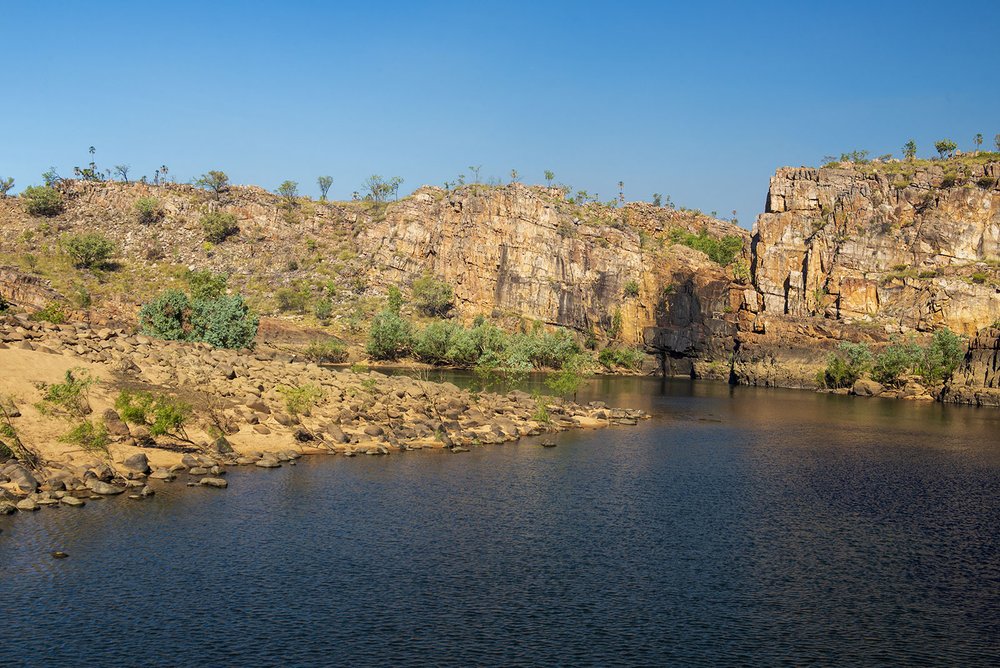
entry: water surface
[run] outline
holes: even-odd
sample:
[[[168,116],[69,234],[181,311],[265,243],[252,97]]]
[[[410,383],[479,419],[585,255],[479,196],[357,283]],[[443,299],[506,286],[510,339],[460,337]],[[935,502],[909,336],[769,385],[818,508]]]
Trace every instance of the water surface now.
[[[177,481],[146,502],[118,499],[90,502],[84,509],[44,509],[30,517],[0,518],[0,666],[82,663],[86,665],[706,665],[733,664],[998,665],[1000,656],[1000,411],[699,383],[617,378],[592,381],[580,397],[645,408],[655,416],[637,427],[560,434],[557,448],[541,448],[536,441],[472,449],[471,453],[419,452],[376,458],[316,458],[274,471],[231,470],[229,490],[187,489]],[[63,561],[47,556],[57,548],[72,555]]]

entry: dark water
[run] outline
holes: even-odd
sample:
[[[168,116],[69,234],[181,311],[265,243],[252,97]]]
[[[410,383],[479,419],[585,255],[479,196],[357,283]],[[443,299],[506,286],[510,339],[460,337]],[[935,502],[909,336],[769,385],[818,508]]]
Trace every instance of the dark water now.
[[[479,448],[468,454],[410,453],[382,458],[322,458],[274,471],[232,471],[226,491],[165,486],[152,501],[106,500],[78,509],[44,509],[30,518],[0,519],[0,665],[240,665],[1000,665],[1000,411],[697,384],[614,378],[590,385],[588,394],[647,408],[656,416],[639,427],[562,434],[553,450],[532,442]],[[63,561],[47,556],[55,548],[72,555]]]

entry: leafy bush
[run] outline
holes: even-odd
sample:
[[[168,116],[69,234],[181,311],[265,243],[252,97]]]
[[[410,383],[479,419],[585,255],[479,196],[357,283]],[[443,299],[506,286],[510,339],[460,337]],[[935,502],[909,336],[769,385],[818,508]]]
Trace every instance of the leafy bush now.
[[[292,311],[303,314],[306,310],[310,296],[309,291],[299,285],[298,287],[283,287],[275,291],[275,298],[277,305],[279,311],[286,312]]]
[[[421,312],[428,316],[442,316],[448,313],[454,305],[454,297],[452,287],[445,282],[428,275],[414,281],[412,288],[412,293],[415,305]]]
[[[55,302],[51,302],[42,309],[29,315],[30,320],[42,322],[48,322],[54,324],[62,324],[67,321],[67,317],[60,304]]]
[[[948,328],[936,330],[929,345],[923,350],[923,358],[919,365],[919,372],[923,379],[930,383],[937,383],[949,379],[964,359],[967,348],[967,344],[963,339]]]
[[[98,382],[84,369],[72,369],[65,371],[64,383],[48,384],[42,383],[37,386],[42,392],[42,400],[35,405],[37,410],[46,415],[53,415],[65,417],[83,417],[91,412],[89,401],[89,388]]]
[[[546,376],[545,385],[559,396],[572,396],[574,400],[583,381],[584,360],[582,355],[577,355],[565,361],[559,370]]]
[[[838,350],[829,356],[827,368],[820,375],[821,384],[831,388],[851,387],[854,383],[871,369],[874,359],[867,345],[863,343],[853,343],[844,341],[840,343]]]
[[[179,290],[168,290],[142,307],[139,313],[140,331],[146,335],[168,340],[203,341],[222,348],[251,348],[259,326],[259,317],[249,309],[241,295],[223,296],[212,299],[200,299],[190,300],[186,294]]]
[[[141,197],[135,202],[134,207],[137,220],[140,224],[151,224],[157,222],[163,217],[164,213],[159,200],[153,197]]]
[[[415,357],[428,363],[464,366],[473,364],[478,360],[480,353],[477,342],[473,334],[458,324],[444,321],[432,323],[413,336],[412,350]]]
[[[388,290],[387,309],[398,314],[402,308],[403,300],[402,292],[395,286],[390,286]]]
[[[53,216],[62,212],[64,208],[64,200],[62,194],[57,190],[48,186],[28,186],[23,192],[21,196],[27,213],[40,216]]]
[[[107,428],[103,423],[96,425],[89,420],[82,420],[60,439],[64,442],[75,444],[80,446],[89,451],[107,451],[107,447],[110,441]]]
[[[321,389],[314,385],[308,384],[303,386],[287,387],[280,387],[276,390],[284,396],[287,410],[292,416],[309,416],[312,407],[318,404],[323,397],[323,393]]]
[[[639,293],[640,286],[636,280],[630,280],[625,284],[624,289],[624,296],[627,298],[633,298],[638,297]]]
[[[330,339],[325,341],[313,341],[303,350],[303,354],[312,361],[318,363],[336,363],[345,361],[347,358],[347,351],[343,344],[338,341]]]
[[[333,304],[329,298],[322,298],[314,305],[314,314],[316,318],[322,322],[328,321],[333,312]]]
[[[896,342],[892,343],[875,356],[874,364],[871,372],[872,378],[883,385],[892,386],[898,385],[903,375],[913,370],[920,362],[923,356],[923,352],[921,348],[911,341],[906,343]]]
[[[102,266],[114,253],[115,247],[112,241],[103,235],[96,233],[87,233],[76,235],[69,235],[62,240],[62,247],[74,262],[75,266],[82,268],[96,268]]]
[[[384,360],[396,359],[409,351],[412,344],[412,326],[393,311],[384,310],[376,315],[371,324],[366,350],[367,354],[375,359]]]
[[[616,368],[623,368],[631,370],[636,370],[640,369],[645,356],[640,349],[632,347],[616,347],[612,348],[606,348],[599,353],[598,358],[598,362],[609,370]]]
[[[723,266],[727,266],[733,262],[742,251],[743,241],[741,237],[736,235],[727,235],[720,238],[716,238],[709,235],[706,229],[696,234],[675,227],[670,233],[670,237],[673,242],[687,246],[704,253],[713,261]]]
[[[156,394],[146,391],[136,391],[122,390],[115,401],[115,408],[122,420],[131,424],[146,426],[152,436],[167,435],[187,439],[184,429],[184,425],[192,414],[192,405],[171,396]]]
[[[201,225],[203,229],[206,240],[213,243],[220,243],[239,232],[239,229],[235,215],[226,212],[216,211],[205,214],[201,219]]]
[[[229,277],[225,274],[217,274],[209,270],[196,270],[187,272],[186,279],[188,283],[192,300],[216,299],[224,295],[226,291]]]

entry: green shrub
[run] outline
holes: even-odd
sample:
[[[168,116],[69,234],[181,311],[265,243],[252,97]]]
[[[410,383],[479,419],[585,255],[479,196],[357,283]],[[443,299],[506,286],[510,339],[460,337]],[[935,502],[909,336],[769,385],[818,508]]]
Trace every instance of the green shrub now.
[[[412,352],[415,357],[428,363],[467,366],[475,364],[481,354],[477,339],[472,332],[458,324],[445,321],[433,322],[413,336]]]
[[[250,310],[242,295],[230,295],[211,300],[196,300],[192,302],[191,317],[191,340],[206,342],[216,347],[236,349],[252,348],[259,326],[259,317]]]
[[[215,243],[221,243],[230,237],[238,233],[239,229],[235,215],[226,212],[216,211],[205,214],[200,220],[204,233],[205,239],[210,242]]]
[[[874,362],[871,372],[872,378],[884,385],[891,386],[898,385],[903,375],[910,372],[920,363],[924,353],[921,348],[911,341],[906,343],[894,342],[885,348],[875,356]]]
[[[214,299],[202,299],[190,300],[186,294],[179,290],[168,290],[142,307],[139,313],[140,330],[143,334],[167,340],[203,341],[222,348],[251,348],[259,326],[259,317],[250,310],[241,295],[221,296]]]
[[[57,190],[48,186],[28,186],[21,195],[26,212],[32,215],[45,216],[53,216],[62,212],[64,208],[64,200],[62,194]]]
[[[312,408],[319,403],[323,396],[322,390],[314,385],[308,384],[303,386],[287,387],[280,387],[276,390],[284,396],[287,412],[293,416],[309,416]]]
[[[314,305],[314,314],[316,318],[322,322],[328,321],[333,312],[333,304],[329,298],[322,298]]]
[[[11,305],[1,294],[0,296],[0,313],[3,313],[9,310]]]
[[[624,297],[629,298],[634,298],[638,297],[640,288],[639,283],[635,280],[630,280],[625,284],[624,289]]]
[[[709,235],[706,229],[696,234],[677,228],[670,231],[670,239],[675,243],[679,243],[704,253],[713,261],[723,266],[728,266],[741,254],[743,246],[743,239],[736,235],[727,235],[720,238],[716,238]]]
[[[67,321],[67,317],[60,304],[55,302],[51,302],[42,309],[29,315],[29,319],[34,321],[47,322],[54,324],[62,324]]]
[[[598,362],[609,370],[616,368],[623,368],[631,370],[637,370],[641,368],[645,356],[641,349],[631,347],[616,347],[612,348],[606,348],[599,353],[598,358]]]
[[[104,424],[95,424],[88,420],[82,420],[60,439],[64,442],[78,445],[89,451],[107,451],[107,447],[110,441],[107,428]]]
[[[184,425],[191,415],[193,410],[191,405],[174,397],[143,391],[134,391],[122,390],[115,401],[115,408],[122,420],[128,423],[146,426],[153,437],[166,435],[187,440]]]
[[[347,351],[343,344],[335,340],[332,339],[324,341],[312,341],[302,352],[307,358],[316,363],[336,363],[345,361],[347,358]]]
[[[983,272],[974,272],[971,276],[971,281],[976,284],[984,284],[988,279],[988,275]]]
[[[977,184],[980,188],[985,189],[991,189],[997,185],[997,180],[991,177],[985,176],[977,179]]]
[[[217,274],[209,270],[196,270],[187,272],[186,278],[192,300],[215,299],[224,295],[226,291],[229,277],[225,274]]]
[[[572,396],[575,402],[577,393],[583,381],[584,358],[581,354],[564,361],[559,370],[546,376],[545,385],[558,395],[563,397]]]
[[[42,393],[42,400],[35,405],[37,410],[46,415],[53,415],[65,417],[83,417],[91,412],[89,401],[89,388],[97,383],[97,379],[93,378],[85,369],[72,369],[65,372],[64,382],[53,384],[40,383],[37,387]]]
[[[73,261],[76,267],[83,268],[98,268],[111,258],[115,250],[113,242],[103,235],[95,233],[87,233],[76,235],[69,235],[62,240],[62,247]]]
[[[367,354],[375,359],[384,360],[390,360],[399,358],[409,352],[412,342],[412,326],[396,313],[386,310],[376,315],[371,324],[366,350]]]
[[[135,202],[134,207],[137,221],[141,224],[152,224],[158,221],[163,217],[164,213],[159,200],[154,197],[141,197]]]
[[[929,383],[937,383],[949,379],[964,359],[968,345],[963,339],[948,328],[935,331],[931,342],[924,348],[923,355],[918,371],[924,380]]]
[[[443,316],[454,307],[454,296],[452,288],[445,282],[428,275],[414,281],[412,288],[412,293],[415,306],[423,313],[428,316]]]
[[[388,290],[387,309],[398,314],[402,308],[403,300],[402,292],[395,286],[390,286]]]
[[[839,344],[838,350],[829,356],[826,369],[820,374],[819,379],[825,387],[834,388],[851,387],[860,378],[871,370],[874,359],[872,354],[867,345],[863,343],[853,343],[844,341]]]
[[[306,288],[299,286],[295,287],[283,287],[275,291],[275,298],[278,310],[282,312],[288,312],[293,311],[297,313],[305,313],[310,297],[310,293]]]

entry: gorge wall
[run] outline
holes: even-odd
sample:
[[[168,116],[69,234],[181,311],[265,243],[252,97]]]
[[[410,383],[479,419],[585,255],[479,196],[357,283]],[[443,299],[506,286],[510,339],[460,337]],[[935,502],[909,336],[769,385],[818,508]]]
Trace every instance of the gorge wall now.
[[[203,269],[230,274],[230,284],[280,328],[307,327],[345,338],[363,336],[363,322],[382,306],[389,286],[399,286],[406,295],[414,280],[429,273],[447,281],[456,293],[454,316],[468,322],[480,314],[513,328],[533,321],[569,328],[600,345],[641,345],[650,354],[646,370],[675,375],[727,379],[746,384],[813,387],[829,353],[844,339],[878,346],[894,337],[921,336],[943,326],[971,337],[972,349],[961,383],[971,390],[951,393],[955,400],[982,402],[974,390],[997,384],[990,326],[1000,319],[1000,162],[968,160],[845,164],[817,169],[783,167],[771,179],[766,208],[751,234],[736,225],[695,212],[634,203],[617,206],[572,202],[561,190],[512,184],[501,186],[423,187],[397,202],[315,202],[302,197],[292,202],[256,187],[233,187],[219,196],[183,184],[62,183],[66,211],[49,219],[26,215],[18,198],[1,198],[0,295],[33,310],[52,298],[68,300],[82,284],[97,297],[90,309],[128,321],[140,303],[166,287],[182,285],[185,270]],[[118,248],[114,272],[74,271],[60,246],[65,235],[93,230],[113,238]],[[715,239],[737,237],[744,241],[743,257],[726,267],[678,241],[678,233],[699,233]],[[322,298],[334,302],[330,322],[318,323],[308,313],[278,312],[276,293],[296,289],[308,304]],[[222,243],[206,244],[199,220],[204,213],[220,210],[235,214],[240,231]],[[156,197],[161,215],[153,224],[138,224],[134,208],[139,197]]]

